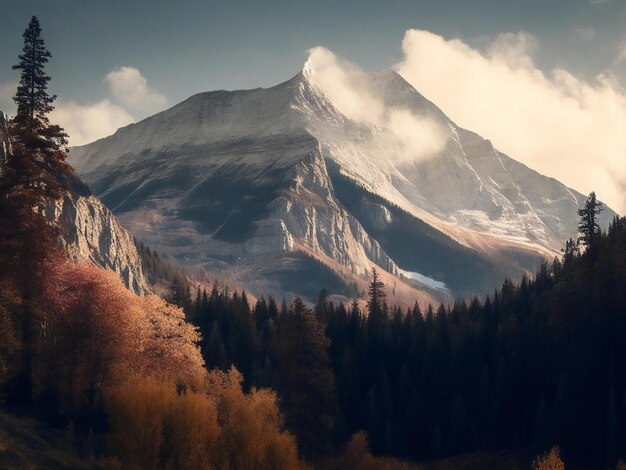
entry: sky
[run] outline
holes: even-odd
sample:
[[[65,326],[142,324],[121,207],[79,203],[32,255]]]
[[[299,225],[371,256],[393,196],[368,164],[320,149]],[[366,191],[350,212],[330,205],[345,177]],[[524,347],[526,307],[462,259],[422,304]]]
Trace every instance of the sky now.
[[[593,190],[620,213],[626,210],[626,0],[370,0],[266,1],[58,0],[0,0],[0,110],[13,112],[11,99],[18,77],[11,69],[21,48],[22,33],[32,15],[38,15],[52,59],[47,70],[52,77],[51,91],[59,96],[54,118],[69,131],[72,145],[81,145],[114,132],[117,128],[178,103],[194,93],[217,89],[241,89],[275,85],[297,74],[313,48],[322,47],[342,62],[366,71],[393,68],[460,125],[489,138],[497,148],[537,170],[586,193]]]

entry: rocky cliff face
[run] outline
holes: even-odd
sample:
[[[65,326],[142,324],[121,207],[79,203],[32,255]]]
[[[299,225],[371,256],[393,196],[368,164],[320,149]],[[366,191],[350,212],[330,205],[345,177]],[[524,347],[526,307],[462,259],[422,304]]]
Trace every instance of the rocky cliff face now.
[[[150,287],[144,275],[140,257],[136,248],[134,237],[122,227],[110,210],[104,206],[98,198],[92,195],[79,195],[75,193],[69,193],[64,197],[50,204],[48,211],[48,217],[59,224],[61,231],[61,245],[70,258],[74,260],[91,262],[104,268],[116,272],[129,290],[139,294],[145,294],[150,291]]]
[[[77,261],[90,262],[117,273],[129,290],[139,294],[144,294],[150,292],[150,286],[143,272],[141,261],[133,236],[123,228],[111,211],[96,197],[86,187],[78,178],[72,177],[72,187],[63,198],[50,202],[46,214],[51,221],[58,223],[61,230],[60,244],[71,259]],[[0,111],[0,174],[5,163],[11,154],[11,141],[5,115]]]
[[[272,204],[273,210],[272,214],[275,219],[284,221],[285,226],[292,237],[313,253],[321,253],[347,267],[353,272],[360,275],[366,274],[370,261],[393,274],[397,274],[397,266],[374,239],[367,233],[358,220],[346,211],[335,198],[330,178],[320,149],[316,148],[300,162],[295,167],[292,183]]]

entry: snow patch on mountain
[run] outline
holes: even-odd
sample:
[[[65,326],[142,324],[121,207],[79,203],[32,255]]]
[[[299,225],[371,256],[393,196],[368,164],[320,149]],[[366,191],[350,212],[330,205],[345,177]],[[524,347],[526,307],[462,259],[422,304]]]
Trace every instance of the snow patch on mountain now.
[[[399,273],[407,278],[414,280],[428,287],[448,293],[450,292],[445,283],[435,280],[429,277],[419,273],[415,272],[408,271],[400,269]]]

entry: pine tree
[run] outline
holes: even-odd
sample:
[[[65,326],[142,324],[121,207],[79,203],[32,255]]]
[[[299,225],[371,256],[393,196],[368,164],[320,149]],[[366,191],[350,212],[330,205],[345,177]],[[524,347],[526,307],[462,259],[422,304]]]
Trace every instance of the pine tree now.
[[[598,220],[598,216],[603,210],[603,203],[597,200],[595,192],[591,192],[582,209],[578,209],[578,213],[580,220],[578,228],[580,233],[579,240],[588,250],[593,249],[601,232]]]
[[[218,368],[222,370],[226,371],[230,365],[227,359],[221,332],[217,321],[213,321],[210,332],[204,357],[208,369]]]
[[[329,314],[329,303],[328,301],[329,293],[326,289],[322,289],[319,294],[317,302],[315,306],[315,314],[316,318],[320,324],[324,325],[327,323]]]
[[[42,31],[38,20],[34,15],[23,35],[24,41],[23,53],[18,56],[20,62],[12,68],[21,71],[21,77],[14,100],[18,107],[14,123],[17,129],[16,138],[32,144],[36,142],[41,146],[57,150],[63,146],[67,146],[67,136],[59,126],[50,125],[48,115],[54,108],[52,104],[56,100],[56,95],[48,95],[48,83],[50,79],[46,72],[45,67],[51,56],[41,35]]]
[[[42,265],[58,255],[56,244],[58,229],[45,217],[45,211],[51,199],[59,198],[70,186],[71,168],[65,162],[66,154],[62,147],[66,142],[66,135],[59,126],[50,124],[47,115],[52,109],[54,98],[47,94],[47,84],[50,79],[45,72],[45,66],[50,56],[41,37],[41,29],[37,20],[34,16],[25,32],[23,54],[19,55],[20,63],[13,68],[21,71],[21,81],[14,99],[18,106],[17,116],[9,124],[8,129],[12,143],[12,151],[5,164],[0,180],[0,256],[3,264],[0,281],[7,291],[12,291],[17,302],[11,309],[15,319],[15,327],[21,342],[22,360],[15,394],[26,400],[30,399],[33,347],[36,326],[31,305],[42,279]]]
[[[367,303],[368,315],[368,333],[371,339],[377,338],[381,339],[384,335],[384,328],[387,314],[386,301],[386,294],[384,289],[385,285],[380,279],[376,268],[372,268],[372,279],[369,286],[368,292],[369,298]]]
[[[369,315],[379,315],[383,313],[383,307],[385,303],[386,297],[384,289],[385,285],[379,278],[376,268],[372,268],[372,279],[370,283],[368,291],[369,299],[367,305]]]
[[[296,298],[287,312],[279,317],[275,353],[276,375],[276,388],[282,400],[282,407],[286,416],[286,425],[297,437],[303,455],[310,457],[322,455],[330,450],[330,438],[333,430],[336,407],[335,386],[328,353],[329,342],[311,310],[305,306],[301,298]]]

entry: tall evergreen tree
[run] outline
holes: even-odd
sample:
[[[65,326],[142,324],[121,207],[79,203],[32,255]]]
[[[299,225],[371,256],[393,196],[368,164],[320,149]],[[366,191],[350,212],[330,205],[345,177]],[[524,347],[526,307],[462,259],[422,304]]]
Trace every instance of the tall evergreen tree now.
[[[371,274],[372,278],[368,290],[369,299],[367,305],[369,315],[379,315],[383,313],[383,309],[386,299],[386,294],[384,290],[385,285],[380,279],[376,268],[372,268],[372,272]]]
[[[386,294],[384,289],[385,285],[380,279],[376,268],[372,268],[371,281],[368,290],[368,300],[367,304],[368,316],[367,322],[368,326],[368,333],[371,339],[380,338],[384,335],[384,329],[387,316]]]
[[[21,71],[21,77],[14,100],[18,107],[15,123],[25,127],[31,133],[38,132],[49,123],[48,114],[55,108],[51,105],[57,97],[48,95],[48,83],[50,79],[46,72],[45,67],[51,56],[41,35],[42,31],[37,17],[33,16],[23,35],[24,41],[23,53],[18,56],[20,62],[12,68]]]
[[[321,326],[310,309],[306,307],[300,298],[296,298],[286,314],[279,316],[276,342],[275,361],[277,369],[275,386],[282,400],[282,406],[286,416],[286,426],[297,436],[303,455],[310,457],[316,457],[330,451],[330,438],[333,430],[336,407],[335,386],[328,353],[329,341],[324,334]]]
[[[578,228],[580,233],[579,240],[588,250],[593,248],[595,245],[600,233],[600,227],[598,221],[598,216],[603,210],[603,203],[597,200],[595,192],[591,192],[582,209],[578,209],[578,213],[580,220]]]
[[[3,262],[0,283],[4,292],[11,292],[15,329],[21,341],[22,358],[17,387],[13,393],[28,401],[32,390],[31,379],[35,330],[36,326],[31,305],[41,282],[41,265],[57,255],[56,244],[58,229],[46,219],[45,211],[51,199],[58,198],[70,185],[71,168],[65,162],[66,155],[62,146],[66,144],[66,135],[59,126],[50,124],[47,115],[52,109],[54,97],[47,94],[47,84],[50,79],[45,72],[45,65],[50,57],[42,37],[38,20],[34,16],[25,32],[23,54],[19,55],[20,63],[13,68],[21,71],[20,84],[14,99],[18,106],[17,115],[9,125],[9,133],[13,145],[0,177],[0,258]]]

